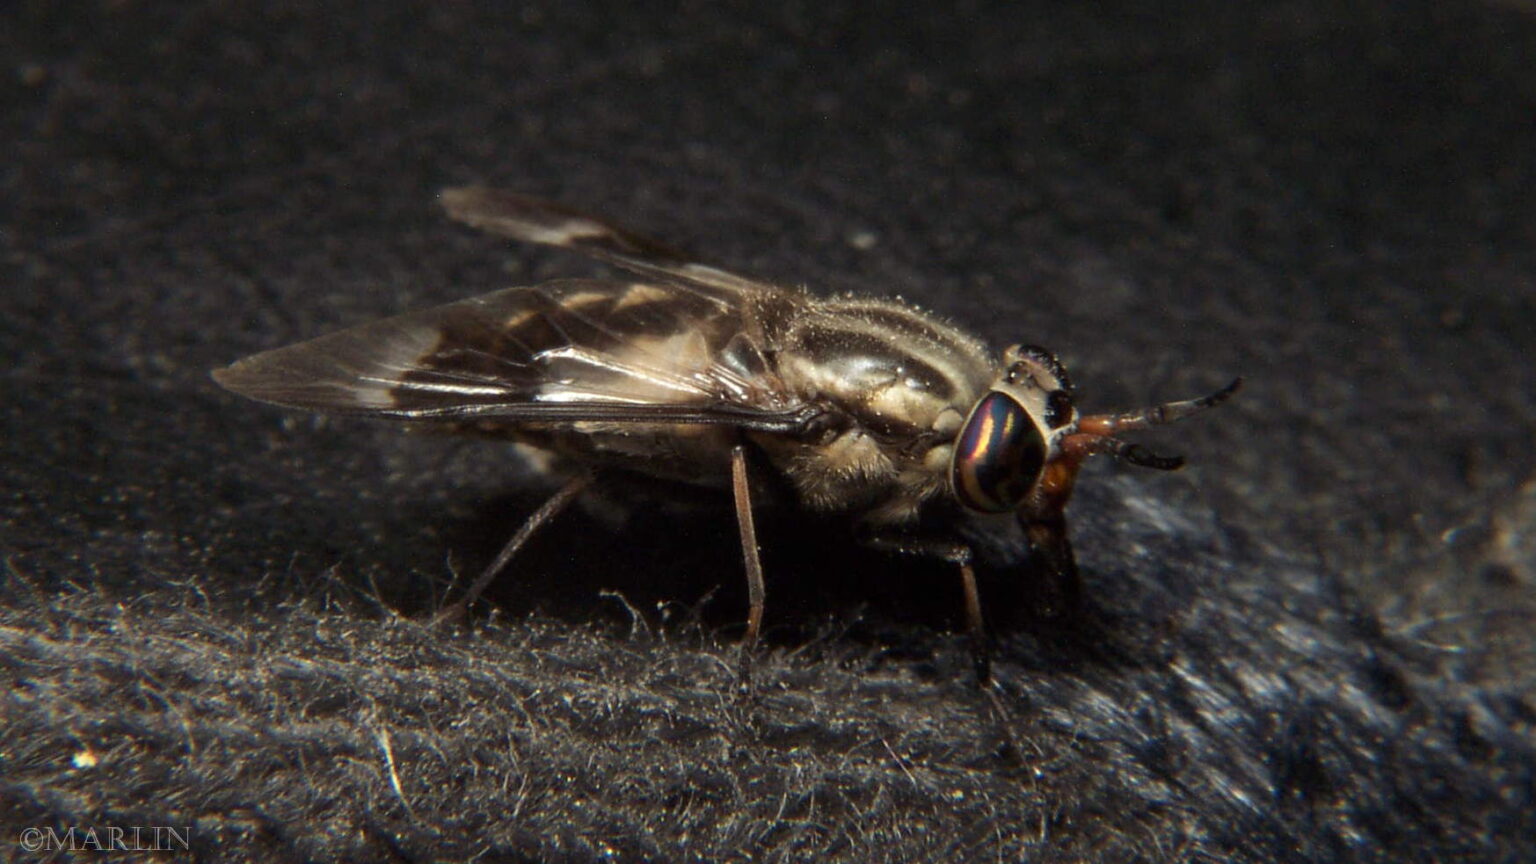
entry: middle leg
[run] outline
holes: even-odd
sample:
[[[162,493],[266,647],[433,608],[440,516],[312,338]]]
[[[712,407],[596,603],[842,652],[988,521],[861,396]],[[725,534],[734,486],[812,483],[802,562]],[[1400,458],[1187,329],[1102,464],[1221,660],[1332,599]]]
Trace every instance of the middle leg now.
[[[970,547],[955,541],[899,535],[877,535],[864,536],[863,542],[871,548],[885,552],[946,561],[956,565],[960,575],[963,589],[968,638],[971,644],[974,668],[980,685],[986,688],[992,684],[991,663],[985,623],[972,561],[974,556]]]
[[[760,634],[765,602],[765,588],[752,510],[751,493],[747,468],[745,446],[737,444],[731,452],[732,468],[733,495],[749,590],[749,614],[746,631],[742,640],[743,651],[749,655],[755,646]]]

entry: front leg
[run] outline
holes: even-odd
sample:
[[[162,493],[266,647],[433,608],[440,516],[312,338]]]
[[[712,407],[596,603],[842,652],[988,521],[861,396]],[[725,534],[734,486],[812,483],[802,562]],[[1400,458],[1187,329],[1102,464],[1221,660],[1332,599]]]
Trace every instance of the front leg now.
[[[1044,575],[1036,594],[1035,607],[1041,618],[1051,619],[1060,618],[1079,609],[1082,602],[1081,582],[1066,523],[1065,512],[1079,467],[1090,451],[1086,448],[1068,448],[1061,456],[1046,466],[1041,479],[1016,512],[1016,519]]]
[[[1079,609],[1083,601],[1081,582],[1064,515],[1060,509],[1031,513],[1027,509],[1019,514],[1019,522],[1031,549],[1043,572],[1039,589],[1034,592],[1035,609],[1042,618],[1051,619],[1063,618]]]
[[[968,635],[972,650],[974,666],[979,684],[985,689],[993,683],[990,653],[975,574],[972,565],[973,553],[970,547],[960,542],[933,538],[922,538],[899,534],[872,534],[860,538],[865,545],[880,551],[946,561],[958,566],[963,586]]]

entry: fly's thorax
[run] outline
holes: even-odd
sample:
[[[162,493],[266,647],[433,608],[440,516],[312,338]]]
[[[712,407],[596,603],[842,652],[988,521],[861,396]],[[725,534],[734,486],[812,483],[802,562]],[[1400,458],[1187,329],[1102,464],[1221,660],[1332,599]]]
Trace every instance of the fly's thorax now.
[[[930,315],[899,302],[843,298],[819,301],[803,311],[783,333],[775,357],[776,368],[786,387],[807,403],[825,406],[828,422],[795,440],[763,440],[760,445],[798,489],[803,503],[815,510],[876,511],[891,513],[890,522],[913,518],[921,501],[944,490],[950,447],[968,411],[996,372],[982,343]]]
[[[926,436],[936,429],[959,422],[991,378],[994,370],[984,346],[971,336],[922,311],[896,301],[846,298],[821,301],[786,333],[778,357],[779,371],[787,384],[809,401],[821,401],[848,415],[858,425],[885,437]]]

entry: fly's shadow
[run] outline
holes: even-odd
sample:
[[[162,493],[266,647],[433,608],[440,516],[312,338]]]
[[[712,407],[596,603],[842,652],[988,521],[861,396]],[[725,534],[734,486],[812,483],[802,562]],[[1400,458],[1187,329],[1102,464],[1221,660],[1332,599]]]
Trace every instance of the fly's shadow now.
[[[680,484],[610,477],[539,531],[489,585],[470,614],[482,618],[492,606],[510,619],[537,612],[577,625],[599,624],[615,633],[627,633],[640,615],[646,629],[683,630],[695,625],[725,641],[738,638],[749,599],[736,525],[727,493]],[[871,549],[855,543],[845,520],[812,517],[789,506],[764,506],[759,513],[758,533],[767,580],[767,619],[763,637],[771,645],[792,649],[832,635],[838,651],[851,648],[918,663],[953,650],[966,625],[962,590],[952,568],[940,562]],[[980,569],[985,609],[1003,660],[1013,657],[1028,666],[1104,661],[1106,619],[1095,606],[1085,604],[1059,615],[1040,615],[1035,567],[1022,550],[1020,560],[996,562]],[[439,589],[437,605],[458,595],[544,500],[521,493],[493,498],[473,508],[468,518],[445,521],[438,512],[438,532],[453,555],[457,577],[447,599]]]

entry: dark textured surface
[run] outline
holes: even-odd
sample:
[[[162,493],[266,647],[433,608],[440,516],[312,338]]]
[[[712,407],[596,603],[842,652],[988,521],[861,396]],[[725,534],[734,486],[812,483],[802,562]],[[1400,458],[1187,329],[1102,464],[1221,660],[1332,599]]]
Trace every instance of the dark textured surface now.
[[[574,5],[186,4],[9,4],[0,20],[4,65],[0,437],[0,671],[0,850],[25,826],[189,825],[204,860],[699,859],[1513,861],[1535,857],[1531,606],[1536,524],[1536,195],[1536,24],[1516,7],[1469,4],[1038,4],[875,15],[832,2],[747,13],[702,4],[660,17]],[[755,701],[737,697],[730,640],[745,609],[728,510],[691,517],[602,506],[563,521],[496,596],[507,613],[466,633],[436,634],[419,624],[453,573],[475,570],[541,494],[496,447],[269,411],[216,390],[206,371],[245,354],[378,316],[546,276],[592,273],[585,264],[471,235],[435,212],[437,189],[473,181],[521,189],[602,211],[731,268],[819,287],[903,293],[998,342],[1042,342],[1062,353],[1090,410],[1195,394],[1243,373],[1251,385],[1234,404],[1158,440],[1192,459],[1179,476],[1095,467],[1072,510],[1093,607],[1066,632],[1003,626],[999,670],[1022,759],[1010,758],[967,672],[951,575],[843,548],[834,530],[766,516],[770,640]],[[1029,592],[993,582],[987,595],[1000,619]]]

